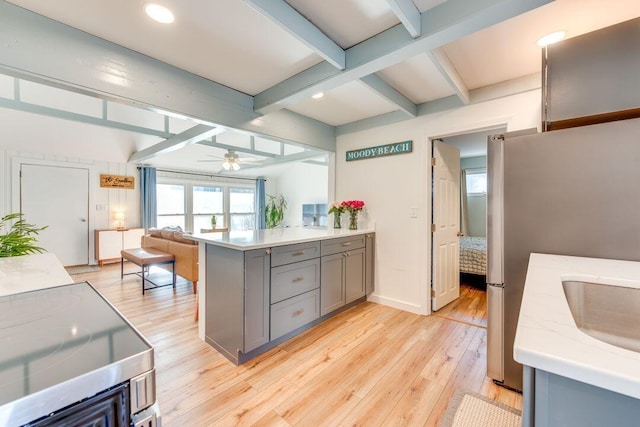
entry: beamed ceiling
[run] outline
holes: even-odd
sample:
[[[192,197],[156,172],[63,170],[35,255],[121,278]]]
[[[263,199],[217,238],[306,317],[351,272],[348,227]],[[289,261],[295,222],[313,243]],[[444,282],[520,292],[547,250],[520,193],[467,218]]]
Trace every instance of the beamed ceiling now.
[[[169,154],[173,161],[217,160],[230,148],[251,157],[256,164],[275,165],[290,161],[324,161],[324,153],[334,151],[336,136],[539,88],[541,52],[535,40],[548,33],[563,29],[569,38],[640,16],[640,3],[636,0],[413,0],[157,0],[174,12],[176,22],[166,25],[151,21],[144,13],[145,0],[13,0],[0,2],[0,65],[6,76],[0,79],[0,113],[14,121],[73,121],[97,134],[105,129],[126,136],[129,162],[164,162]],[[39,101],[27,102],[16,93],[34,82],[65,88],[52,96],[42,89]],[[75,100],[53,106],[51,100],[64,98],[67,89]],[[159,118],[140,118],[139,107]],[[83,110],[76,102],[99,103]],[[323,98],[311,97],[321,91]]]

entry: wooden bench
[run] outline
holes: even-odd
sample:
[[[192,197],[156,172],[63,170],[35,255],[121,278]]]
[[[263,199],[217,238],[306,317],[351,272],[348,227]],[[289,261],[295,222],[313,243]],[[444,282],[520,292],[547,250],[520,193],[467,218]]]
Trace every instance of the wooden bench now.
[[[175,257],[173,254],[166,253],[152,248],[137,248],[133,249],[129,249],[121,250],[121,280],[124,276],[124,261],[127,260],[141,267],[141,272],[127,273],[125,274],[136,274],[140,276],[142,280],[142,293],[144,296],[145,290],[154,289],[160,287],[172,285],[174,289],[176,284]],[[166,264],[172,264],[172,283],[164,285],[159,285],[153,282],[148,276],[148,270],[151,265],[164,265]],[[145,280],[154,286],[145,289]],[[145,271],[147,271],[147,276],[145,279]]]

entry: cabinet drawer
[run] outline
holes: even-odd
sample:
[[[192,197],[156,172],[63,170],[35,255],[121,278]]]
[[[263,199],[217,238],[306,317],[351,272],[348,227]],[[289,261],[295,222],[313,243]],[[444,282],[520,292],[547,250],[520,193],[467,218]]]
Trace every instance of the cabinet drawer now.
[[[364,248],[365,246],[365,233],[360,235],[353,236],[331,239],[323,240],[321,243],[321,255],[324,256],[330,255],[355,249]]]
[[[316,258],[311,260],[293,263],[277,267],[271,269],[271,298],[270,300],[272,304],[318,288],[320,283],[320,258]]]
[[[319,242],[307,242],[309,243],[304,243],[274,247],[272,248],[271,259],[271,266],[273,267],[316,258],[320,256],[320,246]]]
[[[271,305],[271,318],[270,339],[274,340],[314,320],[319,318],[320,300],[320,293],[317,289],[280,302],[275,304]]]

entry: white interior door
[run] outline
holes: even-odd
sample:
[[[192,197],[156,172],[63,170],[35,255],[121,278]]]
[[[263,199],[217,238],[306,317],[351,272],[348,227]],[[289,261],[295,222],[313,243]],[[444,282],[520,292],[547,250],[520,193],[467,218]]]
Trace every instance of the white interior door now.
[[[433,144],[433,183],[432,187],[433,197],[432,212],[433,210],[432,255],[432,310],[438,310],[459,297],[459,239],[460,203],[460,156],[459,149],[434,139]]]
[[[20,210],[27,222],[40,226],[49,227],[38,235],[38,244],[49,252],[54,253],[64,266],[88,264],[89,242],[89,224],[88,220],[89,192],[89,169],[29,164],[21,164],[20,191]]]

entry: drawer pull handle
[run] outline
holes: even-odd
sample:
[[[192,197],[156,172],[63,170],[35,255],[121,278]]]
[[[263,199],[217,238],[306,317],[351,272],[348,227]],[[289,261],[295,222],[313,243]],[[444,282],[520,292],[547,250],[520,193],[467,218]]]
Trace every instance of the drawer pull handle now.
[[[344,247],[349,246],[353,243],[349,242],[346,242],[342,243],[343,248]]]
[[[292,256],[297,256],[302,255],[306,252],[302,251],[296,251],[298,252],[294,252],[293,251]]]
[[[292,282],[298,282],[304,280],[304,276],[299,276],[293,279],[292,278]]]
[[[296,317],[304,313],[304,309],[301,309],[294,311],[292,314],[293,317]]]

